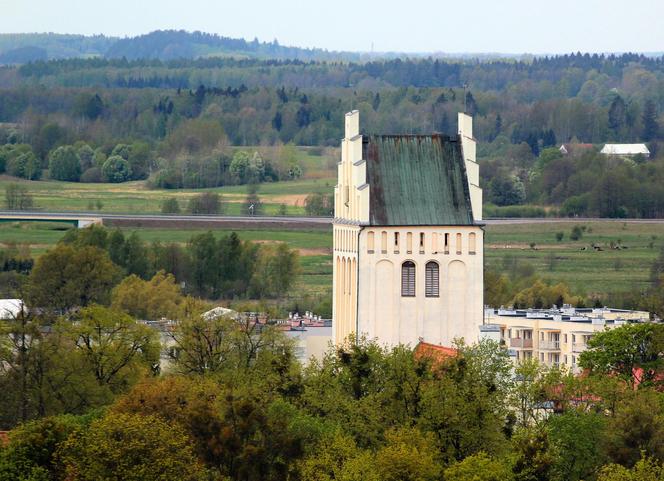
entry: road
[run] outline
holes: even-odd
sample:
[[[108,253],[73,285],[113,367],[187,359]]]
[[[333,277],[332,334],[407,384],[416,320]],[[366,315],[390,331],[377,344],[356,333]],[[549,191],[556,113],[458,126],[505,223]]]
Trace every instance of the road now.
[[[235,225],[242,224],[280,227],[282,226],[323,228],[332,223],[332,219],[328,217],[282,216],[234,216],[212,215],[182,215],[160,214],[115,214],[95,212],[52,212],[30,211],[0,211],[0,219],[32,219],[36,220],[63,219],[101,219],[106,223],[114,225],[141,225],[146,226],[157,225],[165,227],[169,225],[178,227],[203,225],[207,227],[216,224],[222,225],[229,224]],[[664,224],[664,219],[618,219],[596,218],[498,218],[481,221],[487,225],[507,225],[598,222]]]

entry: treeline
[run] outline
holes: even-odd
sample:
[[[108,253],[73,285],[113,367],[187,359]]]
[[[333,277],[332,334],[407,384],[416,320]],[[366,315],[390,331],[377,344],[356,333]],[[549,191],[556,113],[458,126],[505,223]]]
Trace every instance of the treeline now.
[[[499,154],[492,160],[483,165],[482,177],[484,181],[486,201],[498,206],[515,206],[526,204],[555,206],[548,214],[564,216],[627,218],[661,218],[664,214],[664,163],[661,158],[649,160],[642,156],[636,156],[632,158],[614,157],[599,154],[597,149],[587,149],[579,155],[562,155],[557,148],[546,149],[536,158],[524,147],[521,156],[511,161],[508,153],[503,157]],[[547,215],[543,209],[538,212],[525,205],[523,211],[526,217]],[[496,216],[511,216],[510,212],[504,209],[495,211]],[[500,152],[510,152],[508,147]]]
[[[272,327],[261,328],[245,318],[201,318],[197,310],[170,325],[171,348],[163,351],[171,372],[159,373],[156,332],[119,310],[94,306],[60,319],[46,331],[38,317],[24,313],[5,324],[15,340],[30,338],[30,345],[0,351],[5,369],[0,373],[2,426],[12,428],[7,445],[0,447],[0,479],[119,479],[147,481],[161,479],[259,481],[342,479],[418,481],[505,481],[656,480],[664,476],[664,430],[661,386],[663,329],[659,324],[630,324],[595,335],[578,361],[588,374],[581,377],[528,360],[514,367],[506,349],[488,340],[472,346],[460,344],[449,354],[403,346],[388,349],[360,338],[330,349],[323,359],[303,367],[294,360],[293,345]]]
[[[176,243],[144,242],[135,231],[128,236],[118,229],[110,231],[97,225],[85,229],[69,230],[57,246],[33,261],[29,254],[18,248],[9,249],[0,256],[1,277],[5,296],[24,298],[31,307],[64,312],[93,303],[108,304],[111,289],[127,276],[133,275],[145,280],[151,279],[160,272],[172,275],[184,294],[210,299],[248,299],[281,298],[292,288],[299,274],[299,261],[297,252],[290,249],[284,244],[262,245],[242,240],[234,233],[217,239],[212,233],[194,235],[185,246]]]

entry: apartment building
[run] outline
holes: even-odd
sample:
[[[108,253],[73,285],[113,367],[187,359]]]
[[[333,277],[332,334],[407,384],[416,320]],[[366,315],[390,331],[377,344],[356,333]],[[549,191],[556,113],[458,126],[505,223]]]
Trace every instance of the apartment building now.
[[[490,333],[506,347],[515,362],[535,358],[544,364],[551,366],[563,366],[578,372],[579,355],[587,349],[589,340],[597,333],[630,322],[648,322],[650,317],[648,312],[605,308],[576,308],[566,305],[561,308],[541,309],[497,309],[489,308],[485,309],[485,324],[483,332]]]

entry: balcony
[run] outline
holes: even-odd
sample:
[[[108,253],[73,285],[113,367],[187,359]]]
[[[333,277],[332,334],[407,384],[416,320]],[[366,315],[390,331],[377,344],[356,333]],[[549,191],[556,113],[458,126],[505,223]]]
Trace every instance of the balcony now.
[[[587,348],[587,344],[582,342],[574,342],[572,346],[572,352],[579,353],[584,352]]]
[[[512,348],[525,349],[532,349],[533,345],[533,341],[531,337],[531,339],[517,338],[510,338],[510,347]]]
[[[560,341],[540,341],[539,344],[539,349],[542,350],[546,350],[559,351],[560,349]]]

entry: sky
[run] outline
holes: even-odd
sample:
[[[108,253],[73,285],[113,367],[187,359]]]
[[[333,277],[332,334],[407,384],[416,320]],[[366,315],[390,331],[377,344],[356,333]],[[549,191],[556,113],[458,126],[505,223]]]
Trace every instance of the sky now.
[[[276,38],[283,45],[324,48],[329,50],[370,51],[383,52],[514,53],[617,52],[664,52],[664,0],[326,0],[50,0],[0,0],[0,33],[45,32],[133,36],[159,29],[198,30],[233,37],[271,41]]]

